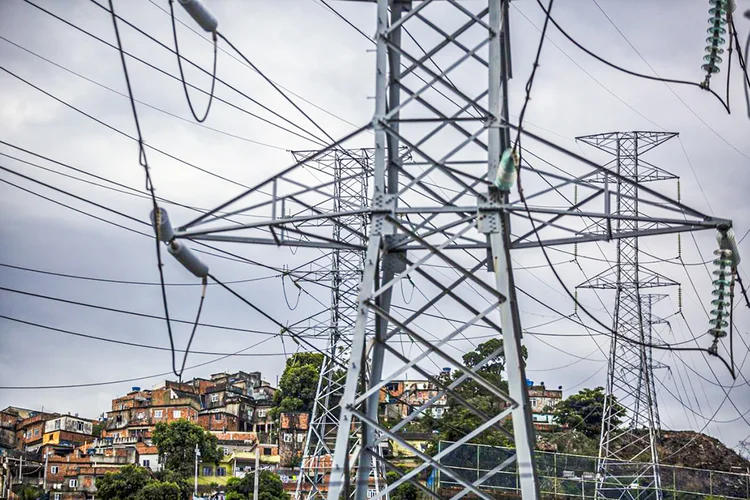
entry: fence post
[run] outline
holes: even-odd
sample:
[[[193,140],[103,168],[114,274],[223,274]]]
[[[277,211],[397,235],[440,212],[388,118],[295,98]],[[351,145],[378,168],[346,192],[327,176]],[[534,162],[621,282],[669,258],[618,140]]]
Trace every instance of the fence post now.
[[[479,459],[480,461],[480,456],[479,449],[480,451],[480,446],[478,443],[476,446],[476,468],[477,466],[476,473],[476,480],[479,480],[480,476],[480,466]]]
[[[673,497],[676,497],[677,488],[676,483],[676,472],[677,468],[676,467],[672,469],[673,471]]]
[[[712,497],[713,495],[713,471],[709,470],[709,493]]]
[[[553,453],[553,491],[556,498],[557,495],[557,453]]]

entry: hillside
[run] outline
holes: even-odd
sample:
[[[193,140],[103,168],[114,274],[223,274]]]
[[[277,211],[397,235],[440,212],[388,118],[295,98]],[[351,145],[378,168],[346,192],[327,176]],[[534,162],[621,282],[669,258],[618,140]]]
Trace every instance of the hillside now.
[[[750,461],[744,459],[733,450],[727,447],[719,440],[709,436],[691,431],[664,431],[658,447],[661,464],[701,469],[707,469],[726,472],[742,472],[750,469]],[[563,431],[554,433],[541,433],[538,440],[540,449],[550,449],[556,447],[558,452],[580,455],[596,456],[598,452],[598,440],[590,438],[577,431]]]

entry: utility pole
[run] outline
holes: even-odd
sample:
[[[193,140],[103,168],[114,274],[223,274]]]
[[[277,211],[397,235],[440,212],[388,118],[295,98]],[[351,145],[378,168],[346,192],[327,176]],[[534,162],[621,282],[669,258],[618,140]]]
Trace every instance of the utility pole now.
[[[201,456],[200,450],[198,445],[196,442],[195,451],[195,462],[194,485],[194,497],[197,497],[198,493],[198,474],[199,460]]]
[[[43,482],[43,491],[47,492],[47,476],[48,462],[49,452],[45,451],[44,457],[45,457],[44,465]]]
[[[259,496],[259,487],[260,465],[260,448],[259,443],[257,443],[255,453],[255,464],[254,481],[253,496],[253,500],[258,500]]]
[[[639,263],[638,237],[634,236],[617,240],[617,263],[612,267],[578,286],[584,288],[616,290],[613,329],[618,335],[637,340],[641,345],[620,341],[616,335],[611,341],[603,420],[599,451],[598,466],[597,498],[616,498],[632,500],[662,500],[657,444],[660,433],[651,351],[651,303],[646,295],[641,295],[641,289],[678,285],[674,281],[647,268]],[[630,218],[644,215],[639,207],[639,185],[647,182],[676,179],[674,175],[641,159],[641,155],[678,135],[674,132],[640,132],[609,133],[578,137],[577,139],[615,157],[615,172],[623,177],[616,184],[614,215],[625,217],[616,219],[614,231],[635,234],[639,231],[639,220]],[[610,180],[602,175],[591,180],[596,183],[605,183]],[[630,179],[633,183],[625,183],[622,179]]]

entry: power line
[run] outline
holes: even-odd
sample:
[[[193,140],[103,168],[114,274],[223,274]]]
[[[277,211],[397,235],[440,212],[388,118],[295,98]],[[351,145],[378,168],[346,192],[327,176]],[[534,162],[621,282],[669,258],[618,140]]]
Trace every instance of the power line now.
[[[225,136],[277,150],[286,151],[286,148],[258,141],[208,126],[203,123],[199,123],[188,119],[153,105],[141,100],[136,99],[137,103],[166,115],[184,122]],[[0,39],[48,63],[77,77],[127,99],[127,95],[99,82],[66,67],[0,35]]]
[[[69,330],[42,324],[5,315],[0,314],[0,318],[13,322],[67,335],[114,344],[146,349],[171,352],[170,347],[165,347],[147,344],[138,343],[81,333],[76,331]],[[208,351],[192,350],[191,354],[208,355],[248,357],[269,357],[282,355],[285,353],[248,353],[240,354]],[[175,352],[185,353],[188,351],[176,348]]]
[[[207,118],[213,101],[216,79],[218,52],[218,46],[216,32],[213,33],[213,67],[211,83],[211,89],[209,94],[209,98],[204,115],[200,118],[196,113],[189,95],[182,64],[182,58],[180,55],[177,32],[173,4],[173,0],[169,0],[170,13],[172,25],[175,47],[175,53],[177,57],[178,66],[182,85],[189,108],[196,121],[200,123],[204,122]],[[110,7],[113,5],[110,2]]]
[[[62,273],[8,264],[0,262],[0,266],[17,270],[31,272],[39,274],[68,278],[79,280],[119,284],[146,286],[159,286],[160,282],[125,280],[77,275]],[[277,274],[273,275],[239,280],[227,281],[228,284],[237,284],[261,281],[281,277],[283,274]],[[166,286],[201,286],[201,283],[166,283]],[[215,283],[209,283],[209,285],[215,285]]]
[[[617,70],[636,77],[667,83],[671,83],[697,87],[707,91],[713,95],[721,102],[725,109],[729,112],[729,107],[717,93],[708,87],[696,82],[656,77],[635,72],[621,67],[605,59],[591,51],[578,42],[567,33],[550,15],[541,2],[541,0],[537,0],[537,3],[556,28],[561,32],[561,34],[582,51],[601,62]]]
[[[738,153],[747,158],[749,157],[741,151],[720,134],[710,125],[684,100],[669,86],[667,82],[661,79],[667,88],[694,116],[718,138]],[[596,0],[592,0],[596,6],[602,13],[609,22],[625,41],[653,73],[659,78],[662,78],[659,74],[631,42],[610,17]],[[729,104],[729,88],[727,87],[727,108]],[[730,80],[728,74],[727,79],[728,86]],[[688,157],[688,161],[692,169],[692,165]],[[703,189],[701,185],[701,190]],[[730,63],[731,65],[731,56]]]
[[[315,139],[319,145],[324,145],[325,143],[322,139],[304,128],[292,120],[288,119],[272,109],[227,83],[216,76],[217,81],[218,81],[241,95],[263,109],[295,128]],[[90,2],[114,16],[128,26],[149,39],[163,48],[176,55],[175,51],[151,35],[129,21],[118,15],[113,13],[111,8],[109,9],[95,0],[90,0]],[[184,56],[181,58],[203,73],[210,75],[210,73],[189,59]],[[220,33],[216,34],[221,37]],[[24,1],[31,2],[29,0]],[[229,42],[225,39],[228,44]]]
[[[23,78],[4,67],[0,65],[0,70],[4,71],[27,85],[44,94],[67,107],[81,114],[107,128],[127,138],[139,143],[139,150],[148,148],[153,150],[190,167],[217,178],[244,188],[249,187],[241,183],[228,178],[205,169],[148,144],[133,136],[103,121],[44,90],[40,87]]]
[[[265,123],[317,145],[321,144],[319,141],[311,139],[261,116],[251,112],[241,107],[219,97],[215,95],[214,99]],[[34,3],[30,0],[23,0],[27,3],[63,23],[113,49],[118,50],[116,46],[69,21]],[[177,81],[181,81],[178,77],[126,51],[122,51],[125,55],[155,70],[160,73]],[[243,97],[260,106],[262,106],[249,96],[217,77],[218,81],[236,92]],[[188,83],[188,86],[200,92],[207,94],[208,93],[199,88]],[[182,57],[195,66],[189,59]],[[108,12],[107,7],[100,6]],[[163,46],[171,51],[172,50],[159,42]]]
[[[85,302],[46,295],[0,286],[0,291],[8,292],[31,297],[83,307],[110,312],[144,318],[164,321],[166,317],[136,311],[121,309],[93,304]],[[199,326],[216,329],[230,331],[274,336],[277,332],[272,332],[266,331],[206,323],[200,322]],[[193,325],[194,321],[183,320],[171,318],[171,321],[176,323]]]
[[[145,376],[123,379],[102,382],[98,382],[74,384],[48,385],[28,386],[0,386],[0,390],[35,390],[58,389],[66,389],[102,386],[133,382],[171,375],[173,372],[164,372]],[[190,366],[185,368],[186,371],[212,364],[242,353],[258,346],[269,340],[273,337],[270,337],[242,349],[234,353],[219,357],[209,361]],[[275,333],[274,337],[280,335]]]
[[[316,104],[277,82],[273,82],[285,91],[326,114],[343,122],[353,127],[359,126]],[[201,34],[201,33],[179,19],[175,20],[184,27],[205,41],[211,43],[213,42]],[[219,46],[218,50],[222,52],[239,63],[248,68],[253,69],[233,54]],[[148,0],[151,4],[161,11],[169,16],[170,12],[165,9],[153,0]]]

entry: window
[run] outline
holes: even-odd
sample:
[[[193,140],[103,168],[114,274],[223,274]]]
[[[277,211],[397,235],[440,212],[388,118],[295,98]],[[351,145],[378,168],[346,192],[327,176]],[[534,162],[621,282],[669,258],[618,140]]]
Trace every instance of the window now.
[[[219,477],[226,476],[226,469],[223,467],[218,467],[216,471],[216,476],[221,476]]]
[[[263,449],[263,454],[266,455],[271,455],[272,453],[272,449],[269,447],[267,447]]]
[[[69,487],[74,488],[78,487],[77,486],[77,479],[70,479],[69,482]]]
[[[293,435],[290,433],[284,433],[283,436],[283,441],[286,443],[291,443],[293,439]]]
[[[205,476],[211,476],[213,475],[213,471],[212,467],[208,466],[204,466],[202,470],[202,475]]]
[[[55,430],[59,430],[61,426],[61,423],[59,419],[57,420],[56,420],[54,424],[54,428]]]
[[[223,447],[223,454],[225,455],[229,455],[230,453],[229,448],[225,447]]]
[[[218,402],[219,400],[219,395],[217,394],[211,394],[210,400],[212,401],[210,402]]]
[[[177,419],[181,418],[181,410],[173,410],[173,418]]]
[[[40,432],[40,430],[38,427],[34,429],[34,436],[39,436]]]
[[[216,413],[215,416],[215,420],[217,421],[221,421],[223,419],[223,415],[219,413]]]
[[[296,439],[298,443],[300,443],[304,442],[305,438],[305,434],[300,434],[302,433],[298,434],[297,433]]]
[[[258,418],[259,417],[265,417],[266,415],[266,411],[265,409],[261,409],[257,411]]]
[[[84,427],[84,423],[79,421],[80,422],[76,422],[76,429],[79,431],[83,431]]]
[[[163,411],[161,410],[154,410],[154,418],[162,418],[163,414]]]
[[[141,411],[136,414],[136,418],[139,419],[144,419],[145,417],[145,413]]]
[[[143,462],[143,467],[150,467],[150,460],[146,459],[144,459]]]
[[[59,470],[59,467],[57,466],[51,466],[50,471],[51,474],[57,474]]]
[[[53,495],[54,500],[61,500],[61,494],[59,493],[54,493],[54,497]]]

